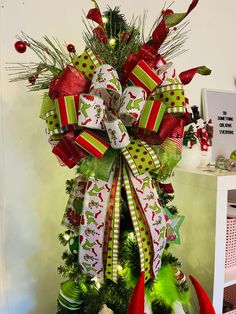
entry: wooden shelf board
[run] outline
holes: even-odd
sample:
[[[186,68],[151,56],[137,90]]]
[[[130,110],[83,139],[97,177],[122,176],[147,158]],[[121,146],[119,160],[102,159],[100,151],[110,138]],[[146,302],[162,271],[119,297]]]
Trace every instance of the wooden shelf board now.
[[[236,284],[236,267],[230,270],[225,270],[225,280],[224,287],[226,287]]]

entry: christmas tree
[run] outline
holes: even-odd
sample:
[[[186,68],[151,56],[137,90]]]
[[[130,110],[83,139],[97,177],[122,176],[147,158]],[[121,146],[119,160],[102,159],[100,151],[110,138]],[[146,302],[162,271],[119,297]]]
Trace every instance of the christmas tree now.
[[[180,269],[180,263],[169,251],[170,244],[180,244],[179,228],[184,219],[173,205],[168,204],[173,200],[173,190],[171,185],[165,183],[180,159],[185,125],[192,121],[186,106],[187,101],[184,91],[184,85],[190,83],[195,74],[208,75],[211,71],[203,65],[183,72],[178,75],[169,60],[180,53],[187,36],[185,19],[197,4],[198,0],[193,0],[186,13],[175,13],[168,8],[163,10],[155,22],[151,33],[146,40],[143,39],[142,24],[137,25],[136,21],[127,22],[119,7],[109,8],[102,14],[96,2],[86,16],[84,38],[87,49],[81,54],[77,54],[77,48],[72,44],[68,44],[66,48],[57,41],[46,37],[44,42],[37,41],[25,34],[20,35],[15,45],[17,52],[22,53],[31,48],[39,58],[41,62],[27,64],[23,63],[9,69],[16,71],[13,81],[27,79],[31,90],[48,90],[44,94],[40,117],[46,121],[49,140],[53,152],[62,166],[76,167],[76,178],[66,182],[66,192],[70,195],[62,221],[66,229],[58,238],[66,250],[62,255],[63,265],[58,268],[59,272],[66,279],[61,283],[58,299],[58,313],[85,313],[89,314],[108,313],[172,313],[178,308],[183,311],[184,306],[188,312],[189,292],[185,276]]]

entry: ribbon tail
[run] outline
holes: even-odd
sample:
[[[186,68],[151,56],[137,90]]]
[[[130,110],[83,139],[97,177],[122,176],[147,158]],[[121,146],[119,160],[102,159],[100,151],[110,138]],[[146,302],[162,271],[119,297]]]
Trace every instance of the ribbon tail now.
[[[138,245],[140,257],[140,266],[141,272],[144,272],[145,280],[146,281],[154,276],[151,265],[152,265],[153,255],[153,251],[151,243],[151,239],[150,234],[146,220],[142,213],[142,209],[140,205],[136,201],[134,197],[134,192],[131,184],[125,167],[123,167],[123,175],[129,209]]]
[[[144,302],[145,298],[144,289],[145,291],[144,282],[144,272],[142,272],[133,291],[129,305],[127,314],[143,314],[144,312]]]
[[[114,174],[113,170],[108,181],[108,182],[100,180],[90,177],[88,181],[84,198],[83,209],[81,219],[79,239],[80,243],[79,250],[79,262],[82,268],[83,272],[92,276],[96,276],[102,283],[104,279],[103,254],[103,248],[104,234],[106,218],[106,213],[107,205],[109,200]]]
[[[187,11],[188,12],[182,13],[173,13],[165,16],[165,23],[167,27],[171,27],[175,26],[181,22],[196,6],[197,5],[199,0],[192,0],[192,1]]]
[[[121,165],[119,160],[116,168],[113,182],[111,190],[110,197],[107,208],[107,213],[105,235],[104,242],[103,257],[106,265],[106,269],[105,274],[107,278],[117,283],[118,275],[118,261],[119,243],[120,221],[120,212],[121,190]],[[108,254],[108,248],[112,248],[109,251],[109,257]]]
[[[88,180],[85,176],[81,175],[77,177],[76,177],[73,184],[72,188],[67,205],[65,211],[62,221],[62,225],[78,234],[79,232],[80,225],[81,221],[81,214],[83,207],[83,205],[85,190],[87,184],[87,180]]]
[[[194,68],[184,71],[180,73],[179,77],[182,83],[182,84],[186,85],[189,84],[197,73],[201,75],[209,75],[211,74],[211,70],[205,66],[200,66],[195,68]]]
[[[153,181],[149,173],[145,173],[141,175],[134,177],[131,171],[129,171],[128,174],[134,188],[136,201],[140,203],[144,213],[145,219],[148,223],[154,253],[152,265],[152,269],[155,277],[156,277],[161,266],[161,259],[166,243],[166,224],[164,212],[160,206],[160,201]]]

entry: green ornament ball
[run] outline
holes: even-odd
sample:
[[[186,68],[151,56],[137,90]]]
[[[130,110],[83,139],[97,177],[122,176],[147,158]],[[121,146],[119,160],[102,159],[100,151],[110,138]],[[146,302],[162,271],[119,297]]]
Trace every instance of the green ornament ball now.
[[[69,241],[69,248],[72,254],[73,254],[77,255],[78,253],[78,249],[79,245],[78,238],[79,237],[76,236],[72,237]]]
[[[236,151],[235,149],[232,153],[231,151],[230,158],[231,159],[236,160]]]

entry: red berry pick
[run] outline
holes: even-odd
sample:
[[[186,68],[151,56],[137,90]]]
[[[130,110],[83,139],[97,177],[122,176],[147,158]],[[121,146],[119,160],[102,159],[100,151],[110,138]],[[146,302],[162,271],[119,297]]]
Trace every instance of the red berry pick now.
[[[68,44],[67,47],[68,52],[75,53],[76,52],[75,47],[73,44]]]
[[[34,85],[36,81],[36,77],[33,75],[29,77],[28,78],[28,82],[33,85]]]
[[[15,48],[18,53],[23,53],[25,52],[27,48],[27,44],[25,42],[21,41],[17,41],[14,45]]]

